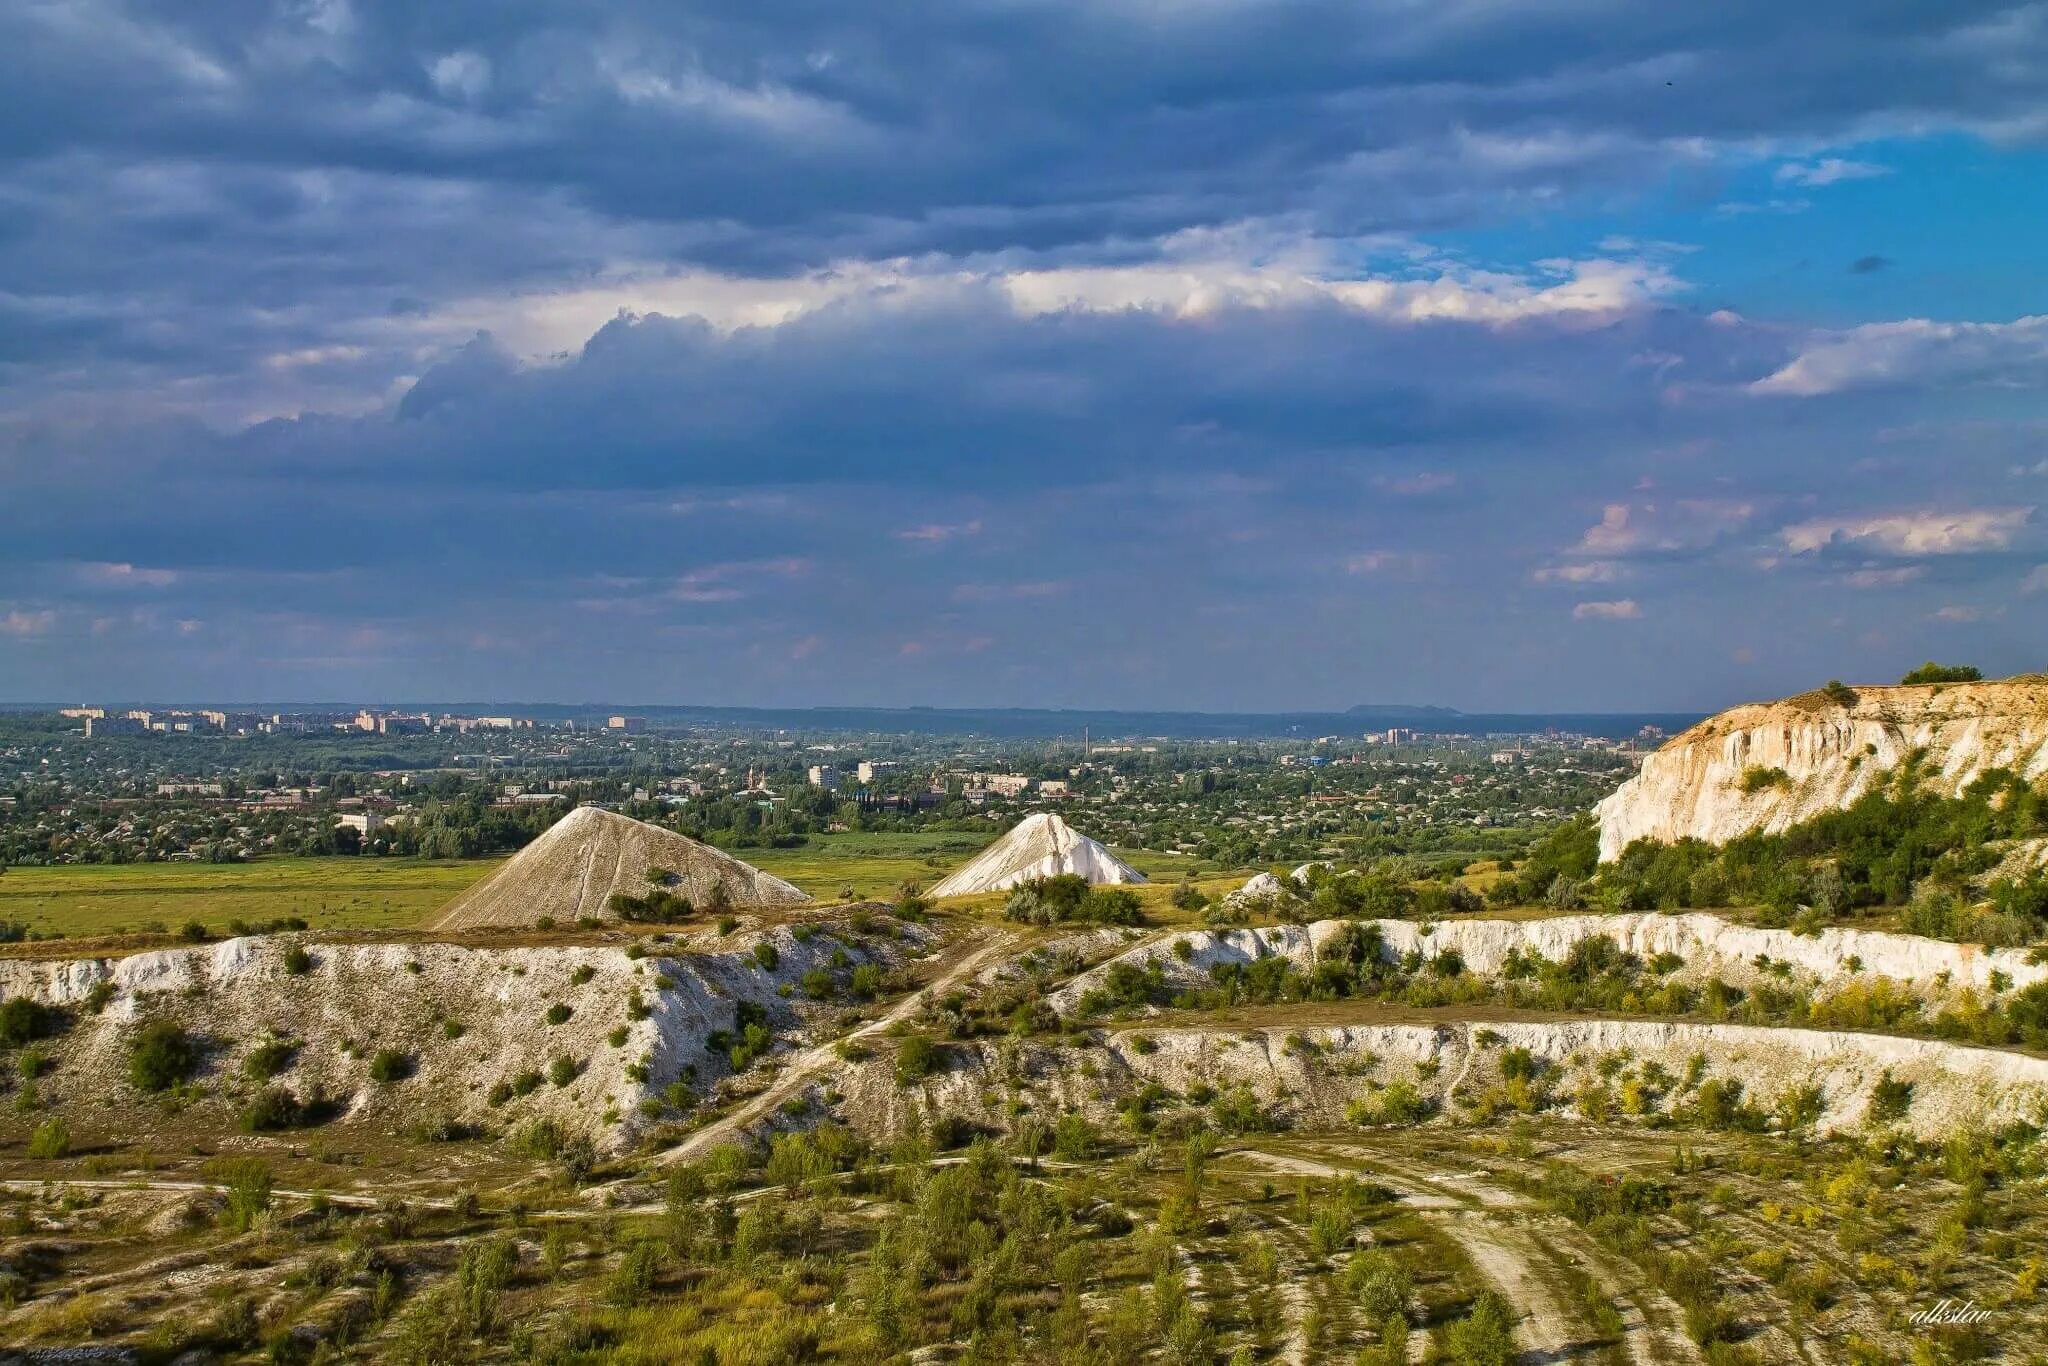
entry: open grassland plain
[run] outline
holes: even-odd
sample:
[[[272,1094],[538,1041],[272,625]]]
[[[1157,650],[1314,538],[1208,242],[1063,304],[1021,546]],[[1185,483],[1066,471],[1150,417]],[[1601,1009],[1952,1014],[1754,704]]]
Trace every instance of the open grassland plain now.
[[[304,919],[313,929],[375,929],[408,927],[421,923],[449,899],[497,867],[497,861],[348,858],[272,858],[238,864],[162,863],[12,867],[0,879],[0,920],[20,922],[38,934],[75,938],[141,932],[153,924],[173,929],[195,920],[218,935],[235,919],[255,925],[292,916]]]

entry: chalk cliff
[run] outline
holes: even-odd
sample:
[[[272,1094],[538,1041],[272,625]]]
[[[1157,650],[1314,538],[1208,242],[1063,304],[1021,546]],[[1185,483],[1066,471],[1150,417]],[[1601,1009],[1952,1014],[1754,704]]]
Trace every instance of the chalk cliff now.
[[[1775,702],[1738,706],[1694,726],[1646,757],[1640,772],[1597,806],[1601,859],[1610,861],[1637,838],[1669,842],[1689,836],[1718,844],[1753,830],[1780,831],[1853,802],[1915,756],[1925,786],[1952,797],[1990,768],[2005,768],[2032,780],[2048,773],[2048,676],[2032,675],[2003,681],[1908,687],[1858,687],[1852,703],[1816,691]]]

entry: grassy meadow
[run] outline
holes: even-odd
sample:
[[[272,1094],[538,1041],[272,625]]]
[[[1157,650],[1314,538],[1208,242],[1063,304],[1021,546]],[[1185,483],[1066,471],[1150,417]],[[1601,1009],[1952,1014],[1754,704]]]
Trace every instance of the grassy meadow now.
[[[157,922],[173,931],[193,919],[220,933],[233,918],[255,923],[295,915],[319,929],[408,927],[421,922],[450,898],[497,867],[497,862],[350,858],[267,858],[244,864],[163,863],[9,868],[0,879],[0,920],[21,922],[37,933],[78,937],[140,931]]]
[[[289,916],[301,917],[316,929],[394,929],[420,926],[453,896],[500,867],[502,860],[442,861],[339,857],[331,858],[269,858],[243,864],[166,863],[9,868],[0,879],[0,921],[18,921],[36,933],[74,938],[177,928],[195,920],[219,934],[236,918],[252,924]],[[793,883],[822,902],[837,901],[848,888],[857,899],[894,899],[903,883],[914,881],[928,888],[968,860],[990,841],[978,833],[938,832],[817,835],[796,849],[734,849],[735,855]],[[1116,851],[1160,886],[1149,899],[1162,899],[1194,861],[1185,857],[1132,850]],[[1205,890],[1222,891],[1242,878],[1206,879]],[[966,902],[974,910],[1000,896]]]

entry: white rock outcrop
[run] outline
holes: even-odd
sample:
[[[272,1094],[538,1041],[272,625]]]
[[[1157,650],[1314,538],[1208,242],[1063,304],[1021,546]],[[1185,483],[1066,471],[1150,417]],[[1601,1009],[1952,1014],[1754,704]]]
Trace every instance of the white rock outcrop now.
[[[1057,814],[1039,813],[1028,816],[993,845],[931,889],[932,897],[948,897],[1011,889],[1034,879],[1066,874],[1078,875],[1091,884],[1145,884],[1146,879],[1099,842],[1073,830]]]
[[[1684,960],[1674,975],[1683,981],[1712,977],[1745,986],[1780,964],[1809,982],[1839,986],[1855,980],[1889,979],[1933,998],[1967,989],[1988,993],[1996,973],[2015,990],[2048,979],[2048,964],[2031,962],[2025,949],[1992,949],[1901,934],[1832,928],[1810,935],[1738,924],[1711,914],[1697,914],[1627,913],[1565,916],[1530,920],[1471,919],[1441,922],[1427,927],[1403,919],[1359,922],[1377,930],[1389,961],[1413,952],[1427,958],[1452,950],[1470,972],[1494,976],[1513,952],[1562,962],[1579,942],[1601,935],[1646,962],[1666,952]],[[1057,1011],[1068,1013],[1122,961],[1142,968],[1156,962],[1169,986],[1207,986],[1212,965],[1284,956],[1305,972],[1350,922],[1332,920],[1297,926],[1188,932],[1153,938],[1075,977],[1047,999]]]
[[[1689,837],[1719,844],[1756,829],[1774,833],[1850,803],[1880,785],[1903,763],[1915,755],[1927,788],[1953,797],[1988,770],[2002,767],[2030,780],[2048,773],[2048,678],[2030,676],[1997,682],[1856,689],[1856,701],[1846,706],[1817,693],[1730,709],[1687,730],[1645,758],[1640,772],[1594,808],[1600,823],[1600,858],[1611,861],[1636,839],[1670,842]]]
[[[1649,1110],[1665,1114],[1687,1105],[1694,1094],[1677,1083],[1701,1059],[1703,1078],[1741,1083],[1743,1103],[1774,1110],[1803,1088],[1818,1088],[1817,1132],[1848,1131],[1870,1126],[1873,1091],[1885,1079],[1911,1087],[1905,1115],[1888,1122],[1926,1139],[2013,1123],[2039,1124],[2048,1109],[2048,1059],[1990,1048],[1845,1031],[1773,1028],[1685,1021],[1582,1019],[1469,1022],[1452,1019],[1441,1022],[1358,1022],[1294,1026],[1129,1028],[1109,1032],[1078,1067],[1073,1049],[1033,1043],[1010,1055],[988,1040],[954,1046],[952,1067],[910,1091],[895,1084],[886,1058],[839,1079],[857,1102],[845,1107],[850,1123],[883,1134],[904,1121],[913,1107],[1001,1128],[1013,1122],[1015,1094],[1006,1085],[1019,1080],[1042,1114],[1073,1107],[1111,1124],[1118,1104],[1149,1084],[1188,1098],[1245,1085],[1263,1105],[1300,1127],[1323,1130],[1348,1125],[1347,1108],[1393,1082],[1406,1083],[1431,1104],[1438,1118],[1459,1119],[1458,1097],[1473,1099],[1503,1081],[1502,1061],[1514,1050],[1528,1050],[1549,1105],[1569,1108],[1582,1087],[1618,1087],[1621,1077],[1661,1071],[1666,1080],[1650,1089]]]
[[[1262,872],[1250,878],[1244,885],[1225,895],[1223,902],[1226,907],[1235,910],[1253,910],[1270,906],[1280,900],[1296,893],[1276,875],[1270,872]]]
[[[247,1051],[267,1038],[290,1040],[297,1050],[276,1081],[305,1101],[317,1092],[345,1108],[341,1122],[397,1127],[431,1117],[499,1127],[545,1116],[607,1148],[623,1145],[648,1121],[638,1107],[678,1079],[701,1095],[730,1072],[724,1047],[710,1047],[715,1032],[737,1033],[739,1004],[755,1008],[784,1036],[805,1030],[814,1011],[796,987],[811,969],[845,973],[860,963],[897,966],[905,950],[931,937],[918,927],[902,927],[903,940],[857,935],[837,925],[816,924],[707,938],[718,947],[692,952],[673,942],[637,958],[621,943],[497,948],[444,943],[330,942],[314,936],[238,938],[210,946],[71,960],[0,959],[0,1001],[22,997],[68,1009],[69,1027],[47,1043],[58,1064],[39,1084],[46,1100],[95,1125],[143,1100],[128,1084],[128,1053],[138,1024],[160,1018],[175,1021],[201,1042],[204,1113],[233,1125],[233,1110],[259,1088],[242,1073]],[[558,1056],[575,1063],[575,1078],[492,1103],[492,1087],[525,1074],[547,1075]],[[410,1059],[411,1077],[382,1085],[369,1079],[369,1058],[388,1048]],[[303,972],[293,973],[285,955],[295,942],[310,956]]]

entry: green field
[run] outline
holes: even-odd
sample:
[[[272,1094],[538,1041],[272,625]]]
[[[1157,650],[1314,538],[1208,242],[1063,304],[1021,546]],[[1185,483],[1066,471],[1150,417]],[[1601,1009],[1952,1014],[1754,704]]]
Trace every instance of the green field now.
[[[244,864],[167,863],[10,868],[0,879],[0,920],[21,922],[34,932],[79,937],[177,928],[194,919],[219,933],[235,918],[254,924],[294,915],[318,929],[377,929],[417,927],[460,891],[500,867],[500,860],[434,861],[340,857],[264,859]],[[978,833],[939,832],[928,834],[852,834],[812,836],[804,846],[790,849],[736,849],[733,854],[793,883],[822,902],[835,901],[849,887],[859,899],[893,899],[908,880],[930,887],[990,841]],[[1194,861],[1171,855],[1119,849],[1118,853],[1156,882],[1174,882]]]
[[[354,858],[277,858],[242,864],[166,863],[9,868],[0,879],[0,920],[20,921],[36,932],[74,937],[140,931],[155,922],[174,930],[193,919],[222,932],[233,918],[255,923],[295,915],[320,928],[384,928],[416,925],[454,895],[498,866],[496,861],[430,861]]]

